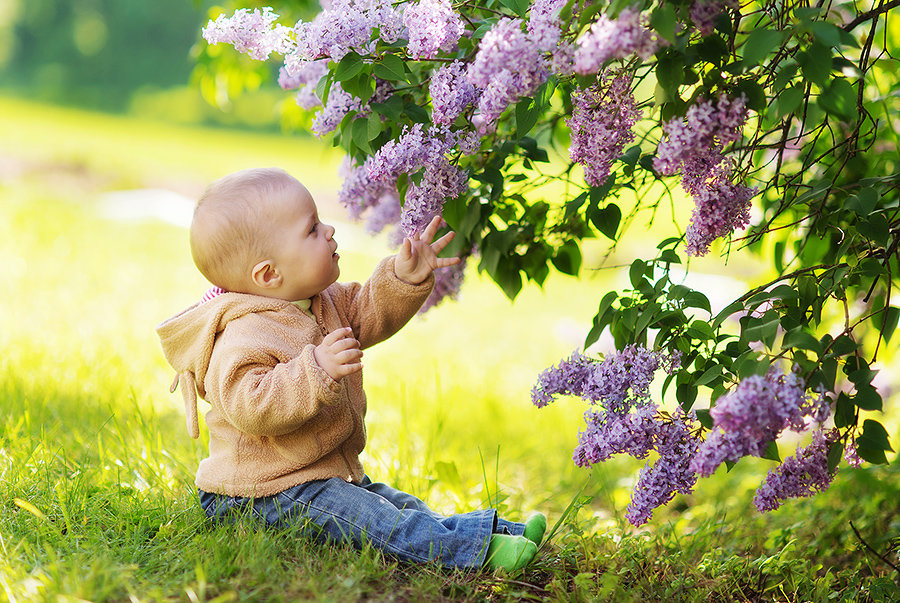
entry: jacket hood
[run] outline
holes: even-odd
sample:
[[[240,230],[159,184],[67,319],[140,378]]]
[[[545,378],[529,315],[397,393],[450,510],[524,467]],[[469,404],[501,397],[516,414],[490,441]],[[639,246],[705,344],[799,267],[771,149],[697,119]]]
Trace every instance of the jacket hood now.
[[[197,394],[205,398],[204,382],[216,337],[230,321],[248,314],[282,309],[291,303],[278,299],[239,293],[224,293],[208,301],[195,304],[160,324],[156,329],[161,341],[164,355],[177,374],[170,391],[174,392],[180,383],[182,389],[188,430],[192,438],[200,437],[197,413]]]

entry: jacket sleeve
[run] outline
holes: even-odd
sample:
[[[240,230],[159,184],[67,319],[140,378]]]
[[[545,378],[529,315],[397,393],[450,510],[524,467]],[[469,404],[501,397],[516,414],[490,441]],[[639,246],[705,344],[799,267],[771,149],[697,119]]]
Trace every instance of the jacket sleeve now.
[[[316,362],[313,353],[315,346],[308,343],[299,356],[287,362],[280,362],[270,353],[265,352],[260,346],[220,345],[216,348],[225,350],[219,358],[212,358],[206,378],[208,399],[219,408],[227,420],[239,430],[253,436],[275,436],[290,433],[318,415],[324,406],[335,404],[342,398],[342,384],[333,380]]]
[[[340,285],[341,289],[335,300],[346,314],[349,325],[352,329],[362,348],[367,348],[388,338],[401,329],[418,311],[434,287],[434,278],[433,274],[420,284],[410,284],[398,278],[394,271],[394,257],[392,256],[381,261],[369,279],[363,284],[356,283]]]

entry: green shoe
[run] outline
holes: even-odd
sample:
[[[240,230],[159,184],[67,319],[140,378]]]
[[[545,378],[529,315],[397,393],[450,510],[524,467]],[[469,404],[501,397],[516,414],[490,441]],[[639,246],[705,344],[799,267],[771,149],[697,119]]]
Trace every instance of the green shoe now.
[[[538,512],[533,514],[526,520],[525,525],[524,536],[536,545],[540,545],[547,527],[547,521],[546,516],[542,513]]]
[[[534,558],[537,552],[536,544],[524,536],[518,536],[502,534],[493,534],[490,539],[484,567],[492,570],[500,568],[510,571],[522,569]]]

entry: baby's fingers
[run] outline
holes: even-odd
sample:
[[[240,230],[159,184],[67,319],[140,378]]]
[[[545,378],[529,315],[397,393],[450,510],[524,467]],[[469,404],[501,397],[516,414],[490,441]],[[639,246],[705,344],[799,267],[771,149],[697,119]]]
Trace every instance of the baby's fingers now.
[[[358,363],[363,358],[363,352],[357,347],[334,353],[334,357],[335,361],[342,365]]]
[[[352,363],[350,364],[340,364],[334,369],[334,373],[331,377],[336,381],[344,377],[360,371],[362,368],[362,363]]]
[[[327,334],[323,339],[322,344],[330,347],[340,340],[347,338],[352,338],[352,328],[348,327],[343,327]]]

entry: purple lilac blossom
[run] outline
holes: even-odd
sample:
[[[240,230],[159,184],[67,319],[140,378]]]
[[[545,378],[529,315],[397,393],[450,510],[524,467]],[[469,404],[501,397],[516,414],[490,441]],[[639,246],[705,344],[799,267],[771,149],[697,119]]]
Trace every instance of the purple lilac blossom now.
[[[638,459],[645,458],[652,448],[658,425],[654,418],[657,408],[655,404],[645,404],[624,415],[592,409],[585,413],[586,430],[579,432],[577,445],[572,456],[576,466],[587,467],[606,460],[617,454],[626,453]]]
[[[385,180],[374,180],[369,178],[365,166],[353,165],[348,158],[342,165],[338,175],[342,178],[342,186],[338,194],[338,200],[347,209],[351,219],[359,219],[366,210],[380,205],[386,196],[397,195],[395,181]]]
[[[370,209],[367,216],[366,221],[365,228],[368,233],[374,235],[383,231],[386,227],[397,224],[400,218],[401,212],[401,205],[400,200],[395,188],[391,187],[385,187],[385,191]]]
[[[291,74],[284,66],[280,69],[278,81],[281,88],[285,90],[298,89],[295,98],[296,103],[301,107],[308,110],[321,106],[321,101],[316,94],[316,89],[319,79],[328,73],[327,60],[321,60],[306,63]]]
[[[604,183],[610,172],[612,164],[622,153],[625,145],[634,140],[633,126],[640,115],[630,88],[631,79],[626,71],[615,73],[607,72],[597,83],[586,89],[579,88],[572,94],[573,104],[572,116],[566,122],[571,132],[570,159],[583,165],[585,182],[593,186],[598,186]]]
[[[374,47],[372,36],[373,31],[378,28],[380,38],[391,44],[403,33],[402,11],[395,7],[390,0],[334,0],[329,8],[325,8],[310,22],[299,21],[294,27],[296,39],[296,50],[285,60],[290,72],[294,63],[328,57],[337,62],[352,50],[362,54],[368,54]]]
[[[843,458],[848,464],[850,466],[854,468],[862,467],[863,461],[859,455],[856,440],[852,437],[848,437],[846,440],[844,449]]]
[[[478,96],[475,86],[466,78],[466,66],[461,61],[454,61],[453,63],[440,67],[433,72],[429,87],[429,92],[432,99],[432,121],[436,124],[452,124],[463,112],[470,105],[476,102]]]
[[[685,251],[687,255],[697,257],[707,254],[713,241],[747,226],[750,221],[751,200],[758,190],[736,184],[731,181],[731,175],[722,171],[718,165],[709,180],[702,186],[694,187],[691,193],[695,203],[690,222],[685,234]]]
[[[464,24],[459,14],[453,10],[451,2],[447,0],[422,0],[418,3],[408,5],[403,15],[403,22],[408,30],[408,43],[407,52],[410,57],[416,59],[432,59],[437,57],[440,51],[448,52],[453,50],[464,31]]]
[[[329,92],[326,105],[316,113],[311,126],[311,130],[319,138],[335,130],[347,114],[352,111],[358,111],[362,108],[359,99],[344,91],[339,83],[335,83]]]
[[[800,433],[807,428],[809,419],[819,423],[827,418],[827,399],[819,394],[807,394],[803,380],[792,373],[785,374],[772,369],[765,377],[755,375],[743,379],[734,390],[721,398],[717,405],[710,410],[715,426],[700,447],[691,468],[705,477],[711,475],[722,461],[736,461],[746,455],[761,456],[769,445],[787,428]]]
[[[202,29],[202,35],[211,46],[220,43],[232,44],[237,51],[246,53],[256,60],[266,60],[272,52],[286,54],[292,50],[293,44],[290,38],[290,28],[274,23],[279,15],[268,6],[260,10],[237,9],[232,16],[220,15],[214,20],[210,20],[206,27]]]
[[[427,165],[439,162],[447,148],[446,142],[428,132],[424,131],[422,124],[418,124],[405,128],[400,137],[389,141],[365,161],[365,167],[370,178],[374,180],[396,179],[400,174],[415,172]]]
[[[635,54],[646,60],[656,51],[660,43],[654,31],[648,28],[643,21],[641,13],[630,8],[622,9],[617,19],[612,20],[602,13],[583,35],[578,38],[574,55],[574,72],[580,75],[597,74],[608,60],[628,57]]]
[[[441,214],[444,202],[460,196],[466,191],[468,183],[468,173],[451,164],[447,159],[442,157],[439,161],[427,164],[420,182],[411,181],[407,190],[400,220],[400,227],[405,236],[412,236],[421,232],[434,217]]]
[[[678,493],[690,495],[697,481],[697,475],[691,468],[691,461],[696,453],[699,444],[691,426],[696,417],[680,413],[670,419],[658,422],[653,445],[660,457],[652,465],[648,462],[642,469],[632,492],[632,497],[625,516],[633,526],[640,526],[649,520],[654,509],[667,503]]]
[[[533,404],[539,408],[553,402],[557,395],[577,395],[594,404],[599,403],[608,411],[624,415],[634,406],[642,406],[650,403],[649,388],[655,373],[662,366],[674,370],[674,364],[670,355],[630,344],[619,352],[607,356],[601,363],[576,351],[568,358],[542,372],[531,392]]]
[[[753,501],[758,510],[763,512],[777,509],[788,499],[809,496],[827,490],[836,472],[828,470],[828,452],[830,445],[838,439],[837,429],[826,430],[820,428],[814,432],[812,442],[802,450],[798,447],[796,455],[789,457],[778,467],[769,471],[764,481],[757,491]]]
[[[483,37],[474,61],[469,65],[467,73],[468,80],[483,91],[478,102],[476,116],[473,120],[479,133],[484,134],[494,131],[497,120],[506,108],[521,98],[533,94],[549,75],[544,57],[536,44],[523,32],[521,19],[501,18]]]
[[[695,0],[690,9],[690,18],[698,32],[703,36],[707,36],[713,33],[718,16],[727,8],[737,8],[738,4],[735,0]]]
[[[549,52],[556,48],[560,40],[562,23],[559,17],[560,10],[566,5],[567,0],[535,0],[531,7],[526,28],[530,38],[540,51]]]
[[[726,146],[740,138],[742,128],[747,118],[746,102],[743,96],[730,100],[723,93],[715,104],[707,100],[698,102],[689,108],[684,119],[676,118],[666,123],[663,128],[665,137],[658,146],[657,157],[654,161],[654,168],[663,175],[671,175],[682,171],[702,180],[722,159],[721,153]]]
[[[750,199],[756,194],[757,190],[732,183],[733,166],[723,156],[724,148],[739,139],[747,114],[744,96],[731,100],[722,94],[715,104],[711,101],[702,101],[690,107],[684,119],[673,119],[663,126],[665,138],[659,144],[654,168],[664,176],[682,172],[682,187],[694,198],[695,206],[686,236],[686,252],[693,256],[705,255],[714,240],[749,224]]]
[[[418,313],[421,314],[431,309],[446,299],[456,299],[460,291],[464,278],[467,256],[460,256],[460,262],[452,266],[437,269],[434,273],[435,279],[435,283],[434,288],[429,296],[425,301]]]

